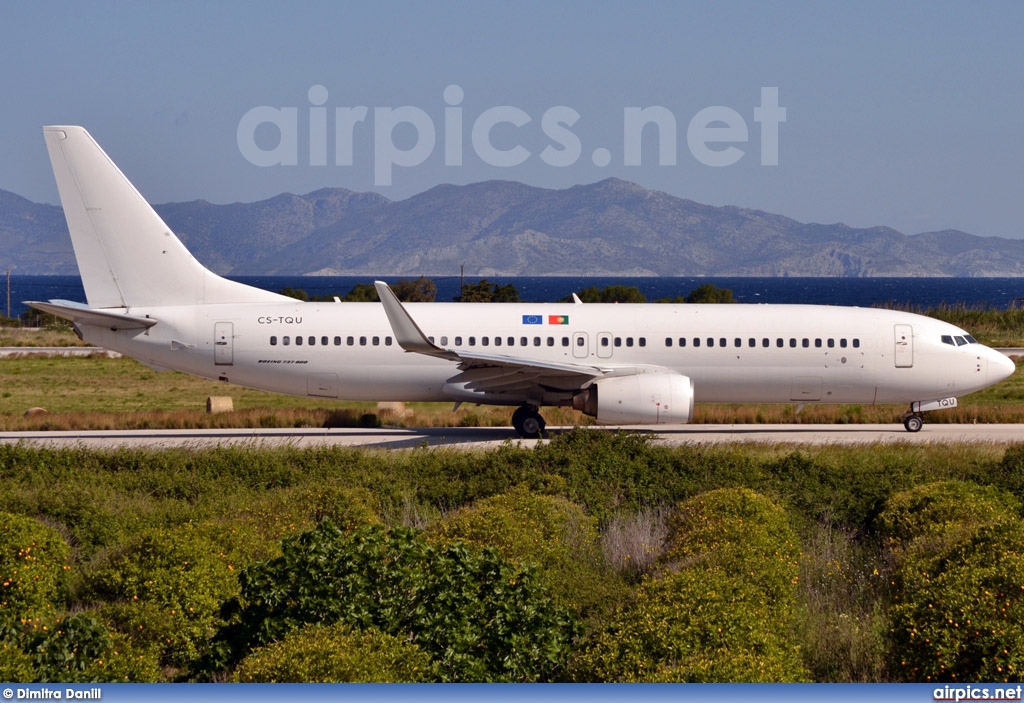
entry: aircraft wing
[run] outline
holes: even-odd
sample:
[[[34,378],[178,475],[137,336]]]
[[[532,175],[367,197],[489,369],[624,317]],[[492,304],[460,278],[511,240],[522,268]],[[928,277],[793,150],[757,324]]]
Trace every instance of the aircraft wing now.
[[[399,345],[408,352],[419,353],[456,362],[459,373],[447,382],[464,386],[468,390],[491,394],[520,393],[531,389],[569,391],[584,388],[597,378],[640,373],[670,371],[659,367],[631,366],[627,367],[553,362],[536,360],[519,357],[444,349],[431,342],[408,313],[388,285],[381,281],[375,281],[375,286]]]
[[[157,324],[157,320],[147,317],[140,317],[104,309],[93,309],[81,303],[63,300],[52,300],[47,302],[29,301],[23,303],[33,308],[71,321],[76,323],[108,328],[112,330],[145,329]]]

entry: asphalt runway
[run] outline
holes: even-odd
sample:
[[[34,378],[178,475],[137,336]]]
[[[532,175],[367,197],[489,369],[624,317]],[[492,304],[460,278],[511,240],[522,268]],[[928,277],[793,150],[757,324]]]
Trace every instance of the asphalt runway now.
[[[356,446],[365,448],[406,449],[428,446],[479,450],[492,449],[508,441],[528,448],[543,440],[522,440],[509,428],[304,428],[296,429],[128,430],[93,431],[0,432],[0,444],[24,443],[32,446],[108,448],[124,447],[151,448],[237,446],[274,447]],[[871,425],[704,425],[629,427],[630,431],[654,435],[657,442],[669,445],[742,443],[793,445],[949,444],[982,443],[1001,445],[1024,442],[1024,424],[926,424],[921,432],[909,433],[899,424]],[[571,428],[548,427],[548,439],[553,438]],[[596,431],[610,431],[606,428],[592,428]]]

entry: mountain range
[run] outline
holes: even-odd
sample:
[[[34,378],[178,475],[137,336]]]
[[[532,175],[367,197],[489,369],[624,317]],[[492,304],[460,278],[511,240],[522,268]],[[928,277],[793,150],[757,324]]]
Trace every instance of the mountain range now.
[[[841,224],[805,224],[783,216],[746,208],[708,206],[614,178],[555,191],[507,181],[489,181],[466,185],[440,185],[405,200],[393,201],[380,195],[333,188],[302,195],[283,194],[260,202],[216,205],[203,200],[154,206],[200,262],[222,275],[458,275],[461,266],[472,276],[577,275],[612,276],[943,276],[966,277],[1024,275],[1024,240],[977,236],[954,230],[907,235],[886,227],[854,228]],[[0,267],[12,265],[17,274],[75,274],[77,270],[61,209],[0,190]]]

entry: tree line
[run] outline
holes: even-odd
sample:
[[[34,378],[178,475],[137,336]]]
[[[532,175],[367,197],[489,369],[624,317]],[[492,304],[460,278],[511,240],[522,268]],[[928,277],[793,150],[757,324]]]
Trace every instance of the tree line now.
[[[519,290],[512,284],[500,284],[483,278],[474,282],[464,282],[460,288],[460,294],[454,297],[452,301],[476,303],[485,302],[508,303],[522,302]],[[602,288],[588,287],[575,293],[582,303],[649,303],[646,295],[636,286],[610,285]],[[374,286],[368,283],[358,283],[345,295],[311,295],[302,289],[287,287],[278,293],[306,302],[331,302],[335,300],[346,302],[380,302]],[[432,279],[422,276],[415,279],[401,279],[390,286],[402,302],[436,302],[437,285]],[[656,303],[735,303],[733,292],[706,282],[686,295],[655,300]],[[571,293],[555,302],[574,303]]]

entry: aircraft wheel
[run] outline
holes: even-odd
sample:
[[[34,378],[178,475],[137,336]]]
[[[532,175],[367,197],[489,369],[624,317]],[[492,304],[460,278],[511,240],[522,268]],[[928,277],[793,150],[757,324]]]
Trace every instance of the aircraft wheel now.
[[[544,431],[545,427],[545,422],[537,410],[531,406],[522,406],[515,411],[512,417],[512,423],[516,431],[521,437],[531,439],[540,437]]]
[[[903,423],[908,432],[917,432],[921,430],[923,426],[923,419],[918,415],[909,415],[904,418]]]

